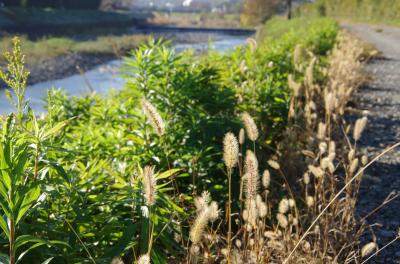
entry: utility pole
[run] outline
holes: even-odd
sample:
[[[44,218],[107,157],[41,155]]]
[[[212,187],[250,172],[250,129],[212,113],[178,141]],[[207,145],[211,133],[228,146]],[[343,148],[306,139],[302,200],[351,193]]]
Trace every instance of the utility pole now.
[[[292,0],[287,0],[287,6],[288,10],[287,13],[288,11],[287,15],[287,19],[290,20],[292,17]]]

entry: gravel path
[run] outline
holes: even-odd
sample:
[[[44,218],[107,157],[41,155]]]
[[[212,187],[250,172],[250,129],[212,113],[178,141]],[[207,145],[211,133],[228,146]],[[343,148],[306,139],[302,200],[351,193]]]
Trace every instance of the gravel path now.
[[[360,142],[363,150],[371,157],[375,156],[385,148],[400,141],[400,28],[385,27],[362,25],[345,25],[344,27],[357,35],[362,39],[373,44],[382,54],[365,65],[365,71],[372,79],[369,83],[361,88],[356,95],[357,108],[368,111],[369,124]],[[380,205],[391,192],[400,194],[400,148],[381,159],[367,171],[360,194],[360,199],[357,209],[360,215],[364,216]],[[395,237],[400,227],[400,197],[385,206],[375,214],[368,218],[368,224],[377,224],[373,229],[377,237],[378,246],[382,247]],[[400,264],[400,239],[387,248],[370,263]],[[371,237],[365,237],[366,241],[371,241]]]

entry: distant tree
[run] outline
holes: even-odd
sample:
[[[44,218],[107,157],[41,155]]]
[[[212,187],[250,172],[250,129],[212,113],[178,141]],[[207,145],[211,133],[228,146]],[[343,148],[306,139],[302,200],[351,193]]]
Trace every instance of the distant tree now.
[[[287,17],[289,21],[292,17],[292,0],[287,0]]]
[[[241,18],[242,23],[247,24],[256,24],[260,23],[264,21],[273,15],[276,11],[280,4],[282,4],[283,0],[244,0],[243,12]]]

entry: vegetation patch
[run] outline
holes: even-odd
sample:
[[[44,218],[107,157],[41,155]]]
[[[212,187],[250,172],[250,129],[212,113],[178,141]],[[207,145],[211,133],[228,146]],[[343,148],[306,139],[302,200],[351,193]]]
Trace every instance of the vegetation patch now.
[[[347,103],[359,83],[360,51],[358,43],[347,35],[339,34],[334,20],[317,19],[308,22],[297,20],[308,25],[300,30],[294,30],[295,21],[281,27],[277,21],[274,27],[285,33],[279,38],[266,37],[264,41],[248,40],[248,44],[227,54],[211,53],[196,58],[190,53],[177,53],[161,42],[150,42],[133,51],[125,59],[123,70],[127,85],[122,91],[111,91],[105,98],[95,94],[71,98],[61,91],[50,90],[47,99],[47,112],[39,118],[30,110],[25,98],[26,78],[19,41],[14,39],[14,51],[5,55],[10,66],[0,76],[10,88],[9,97],[16,107],[16,112],[3,119],[0,149],[0,205],[4,217],[0,219],[3,241],[1,248],[3,261],[14,264],[19,259],[27,261],[29,254],[39,261],[81,263],[222,263],[292,263],[349,262],[358,261],[377,250],[373,241],[363,248],[359,239],[366,226],[356,218],[354,208],[363,170],[369,161],[355,148],[368,120],[364,117],[349,125],[343,117]]]
[[[298,7],[296,11],[297,15],[310,16],[328,16],[337,18],[346,21],[369,23],[374,23],[400,26],[400,0],[381,0],[383,1],[365,0],[319,0],[312,3],[304,4]]]

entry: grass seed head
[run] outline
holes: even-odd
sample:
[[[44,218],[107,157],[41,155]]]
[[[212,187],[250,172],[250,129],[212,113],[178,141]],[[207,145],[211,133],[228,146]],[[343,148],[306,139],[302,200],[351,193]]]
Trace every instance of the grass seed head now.
[[[270,172],[268,170],[264,170],[262,178],[262,184],[265,189],[268,189],[270,185]]]
[[[162,136],[165,132],[165,125],[163,120],[155,107],[149,102],[145,99],[142,99],[141,103],[142,107],[143,110],[148,120],[155,131],[159,136]]]
[[[139,256],[141,257],[139,258],[137,263],[140,264],[150,264],[151,262],[150,263],[150,258],[148,254],[144,254],[146,255]]]
[[[143,180],[144,194],[145,202],[147,206],[153,206],[155,203],[157,194],[156,183],[156,178],[154,172],[154,167],[150,166],[145,166],[144,170],[143,171]]]
[[[361,256],[364,257],[365,257],[373,253],[378,247],[376,243],[374,242],[370,242],[368,243],[362,247],[361,252]]]
[[[245,131],[242,127],[239,132],[239,144],[242,145],[244,144],[245,140]]]
[[[242,120],[244,124],[246,131],[246,132],[248,136],[251,141],[255,142],[259,136],[259,131],[255,122],[253,118],[246,112],[245,111],[242,115]]]
[[[239,147],[238,142],[234,134],[230,132],[227,132],[225,136],[223,142],[224,151],[223,153],[223,157],[226,167],[230,170],[237,165],[239,152]]]
[[[366,126],[367,122],[367,117],[363,117],[363,118],[357,120],[354,127],[353,136],[354,140],[357,141],[360,139],[363,132]]]

